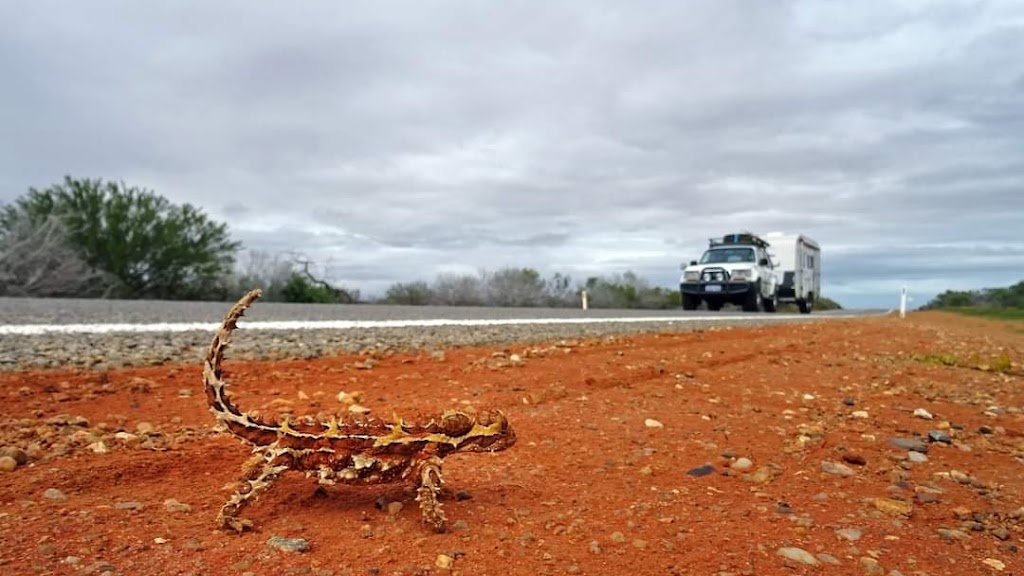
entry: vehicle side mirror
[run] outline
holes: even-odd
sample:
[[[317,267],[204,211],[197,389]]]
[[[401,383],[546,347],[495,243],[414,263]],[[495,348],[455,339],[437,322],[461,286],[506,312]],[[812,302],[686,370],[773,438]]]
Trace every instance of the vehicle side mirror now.
[[[768,266],[769,264],[769,260],[766,258],[761,258],[759,261],[759,265],[762,266]]]
[[[690,263],[691,267],[693,265],[697,265],[697,261],[695,260],[691,260]]]

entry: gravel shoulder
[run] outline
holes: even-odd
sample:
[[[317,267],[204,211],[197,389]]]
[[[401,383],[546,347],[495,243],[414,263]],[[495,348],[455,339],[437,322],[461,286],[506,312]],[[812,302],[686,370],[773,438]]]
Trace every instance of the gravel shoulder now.
[[[371,352],[377,350],[432,350],[475,345],[529,343],[563,339],[590,338],[610,334],[666,333],[727,327],[721,322],[709,319],[705,321],[509,325],[487,326],[444,326],[380,328],[276,330],[246,330],[243,322],[233,341],[233,353],[237,358],[251,360],[307,359],[350,353]],[[189,331],[179,332],[128,332],[0,336],[0,371],[49,368],[80,367],[99,369],[124,366],[146,366],[170,363],[200,362],[214,331]],[[819,321],[797,318],[790,322]],[[756,319],[743,324],[758,325]]]

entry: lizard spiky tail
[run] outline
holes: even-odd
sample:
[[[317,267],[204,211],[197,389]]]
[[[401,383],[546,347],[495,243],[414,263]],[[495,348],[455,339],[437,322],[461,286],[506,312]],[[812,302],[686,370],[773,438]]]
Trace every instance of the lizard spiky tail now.
[[[205,392],[210,409],[221,420],[238,418],[243,417],[242,413],[228,398],[225,390],[227,385],[222,379],[222,366],[224,353],[229,344],[232,332],[236,329],[237,323],[250,305],[262,295],[262,290],[254,289],[246,294],[230,309],[213,338],[205,358],[203,370],[203,379]]]

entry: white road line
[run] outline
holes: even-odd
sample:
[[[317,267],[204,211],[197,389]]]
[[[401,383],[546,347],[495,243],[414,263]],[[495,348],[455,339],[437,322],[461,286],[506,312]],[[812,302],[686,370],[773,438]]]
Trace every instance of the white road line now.
[[[266,330],[312,330],[319,329],[338,330],[380,328],[434,327],[445,326],[491,326],[545,324],[582,324],[658,322],[662,323],[711,322],[739,322],[851,318],[857,316],[841,314],[824,316],[790,315],[783,314],[759,315],[684,316],[680,317],[636,317],[614,318],[607,317],[589,318],[483,319],[462,320],[450,319],[434,319],[375,321],[245,321],[239,324],[239,329]],[[48,324],[0,325],[0,335],[39,335],[55,333],[71,334],[129,332],[177,332],[198,331],[211,332],[217,329],[220,323],[151,323],[147,324],[109,323],[105,324]]]

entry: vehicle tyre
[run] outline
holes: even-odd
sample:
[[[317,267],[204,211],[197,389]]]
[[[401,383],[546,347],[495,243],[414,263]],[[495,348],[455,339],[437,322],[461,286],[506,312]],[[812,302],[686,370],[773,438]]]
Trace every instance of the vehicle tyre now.
[[[799,299],[797,302],[798,307],[801,314],[807,314],[811,313],[812,307],[812,303],[805,299]]]
[[[720,311],[723,306],[723,302],[719,301],[708,301],[707,304],[708,310],[713,311]]]
[[[773,313],[777,311],[778,295],[778,290],[773,291],[771,299],[763,301],[763,308],[765,312]]]
[[[698,296],[682,293],[682,308],[685,310],[696,310],[700,303],[700,299]]]
[[[761,310],[763,305],[763,299],[761,295],[759,283],[751,286],[751,287],[747,294],[742,307],[743,311],[750,312],[757,312]]]

